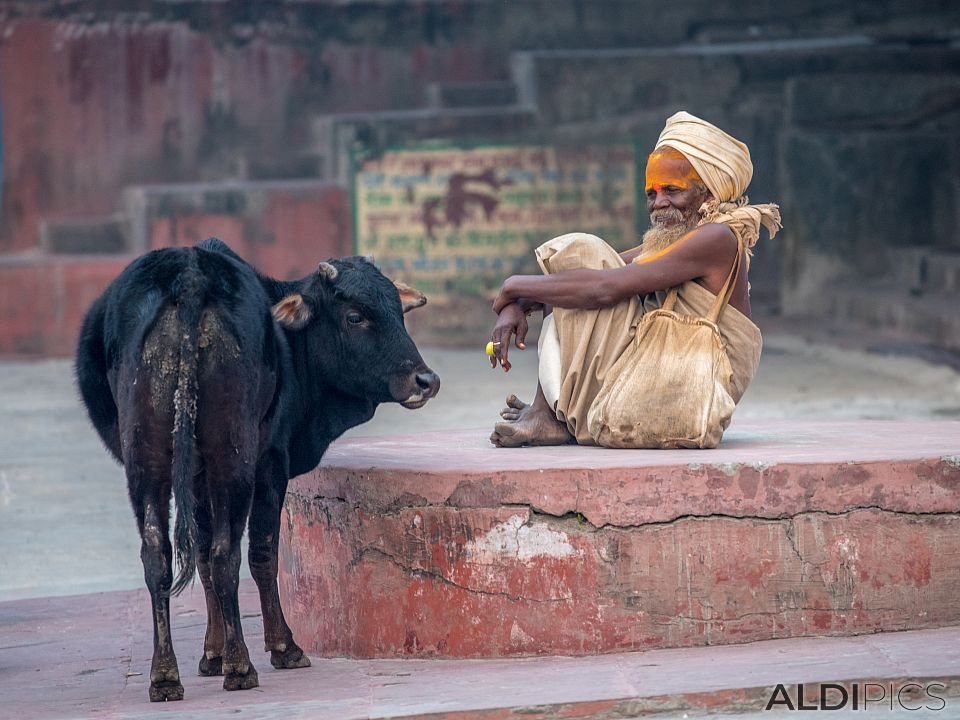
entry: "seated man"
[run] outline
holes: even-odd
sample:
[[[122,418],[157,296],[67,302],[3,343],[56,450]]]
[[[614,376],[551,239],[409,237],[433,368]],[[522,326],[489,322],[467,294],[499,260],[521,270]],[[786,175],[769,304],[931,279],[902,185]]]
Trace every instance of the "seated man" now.
[[[544,275],[508,277],[493,306],[499,317],[492,334],[494,354],[490,362],[509,371],[508,349],[512,337],[522,350],[527,330],[526,314],[543,309],[544,321],[539,344],[539,382],[534,402],[528,405],[511,394],[490,439],[499,447],[561,444],[574,441],[586,445],[595,444],[587,428],[587,415],[610,369],[631,342],[643,313],[662,306],[668,288],[679,286],[676,312],[705,317],[731,272],[739,247],[743,254],[728,307],[723,310],[718,324],[733,371],[732,399],[737,403],[755,373],[761,351],[761,334],[750,318],[748,270],[750,249],[757,241],[761,223],[773,238],[781,223],[777,205],[749,205],[744,193],[753,173],[748,147],[716,127],[683,111],[669,118],[647,163],[645,191],[651,224],[640,246],[620,254],[594,235],[570,233],[545,242],[535,252]]]

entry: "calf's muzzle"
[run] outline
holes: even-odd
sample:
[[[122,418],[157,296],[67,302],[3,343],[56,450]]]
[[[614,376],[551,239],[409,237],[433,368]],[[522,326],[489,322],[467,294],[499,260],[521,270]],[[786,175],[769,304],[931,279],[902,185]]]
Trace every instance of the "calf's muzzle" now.
[[[401,405],[409,409],[416,409],[421,407],[431,398],[438,394],[440,386],[440,379],[438,375],[428,368],[411,372],[409,385],[412,390],[405,400],[400,401]]]

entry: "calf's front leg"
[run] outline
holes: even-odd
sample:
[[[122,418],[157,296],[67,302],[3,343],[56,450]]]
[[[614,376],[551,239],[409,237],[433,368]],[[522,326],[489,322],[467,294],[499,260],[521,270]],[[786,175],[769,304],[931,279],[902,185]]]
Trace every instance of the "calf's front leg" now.
[[[205,493],[197,498],[196,513],[198,531],[197,566],[205,596],[207,615],[207,626],[205,634],[203,653],[199,662],[198,673],[202,676],[212,676],[223,675],[222,666],[224,647],[224,625],[221,607],[213,585],[210,560],[210,551],[212,543],[212,523],[209,497]],[[196,484],[199,488],[205,488],[206,478],[201,478],[202,482]]]
[[[311,666],[310,660],[296,643],[283,615],[277,587],[280,510],[288,481],[278,462],[267,460],[267,464],[258,475],[258,480],[251,509],[249,528],[249,564],[252,575],[258,587],[263,617],[265,650],[271,652],[271,664],[277,669],[291,669]]]

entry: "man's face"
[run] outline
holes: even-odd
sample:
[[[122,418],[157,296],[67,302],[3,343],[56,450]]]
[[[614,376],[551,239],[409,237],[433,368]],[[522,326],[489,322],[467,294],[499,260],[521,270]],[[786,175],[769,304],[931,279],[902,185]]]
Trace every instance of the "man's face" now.
[[[646,189],[647,208],[652,224],[675,225],[696,214],[708,194],[702,182],[691,164],[682,154],[669,148],[665,148],[649,156],[646,174]]]
[[[663,148],[650,155],[646,171],[646,200],[651,226],[644,238],[644,243],[661,247],[675,241],[697,226],[700,219],[699,207],[711,197],[690,162],[679,152],[670,148]]]

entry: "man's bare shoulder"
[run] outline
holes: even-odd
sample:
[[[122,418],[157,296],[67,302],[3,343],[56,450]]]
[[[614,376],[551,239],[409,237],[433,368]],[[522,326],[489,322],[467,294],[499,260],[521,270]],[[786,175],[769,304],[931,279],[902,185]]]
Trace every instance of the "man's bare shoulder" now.
[[[736,237],[731,229],[728,225],[721,223],[706,223],[693,229],[689,236],[689,241],[695,241],[701,245],[706,244],[717,246],[725,247],[729,245],[736,246]]]
[[[689,258],[695,258],[713,263],[718,262],[726,263],[731,262],[736,253],[737,245],[736,237],[733,232],[727,225],[720,223],[707,223],[695,228],[678,243],[678,250],[683,250],[683,254]]]

